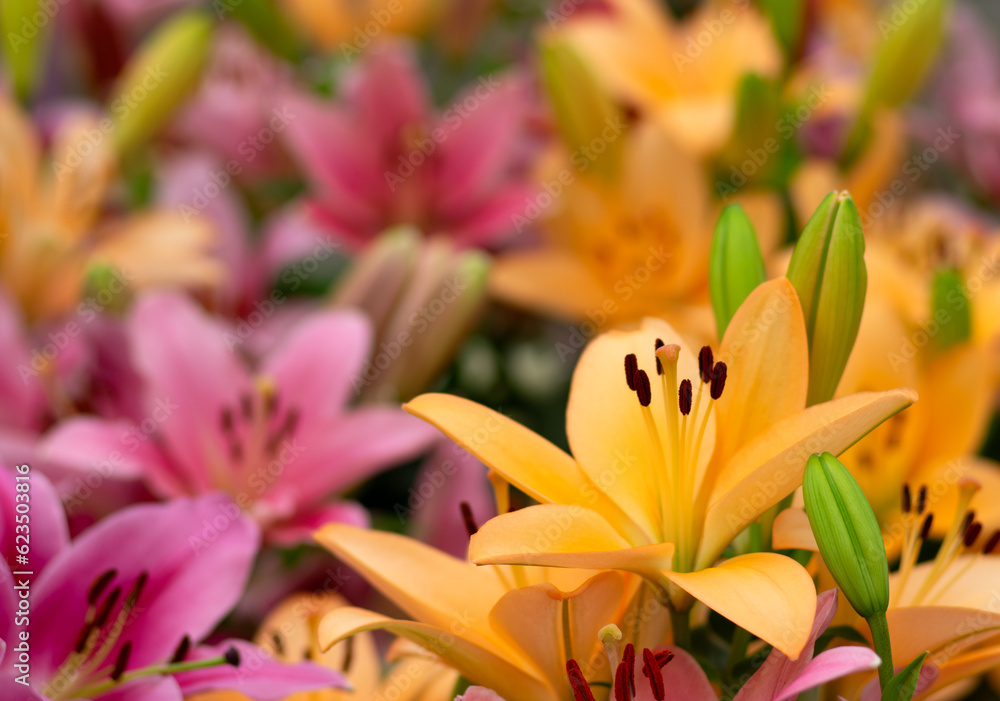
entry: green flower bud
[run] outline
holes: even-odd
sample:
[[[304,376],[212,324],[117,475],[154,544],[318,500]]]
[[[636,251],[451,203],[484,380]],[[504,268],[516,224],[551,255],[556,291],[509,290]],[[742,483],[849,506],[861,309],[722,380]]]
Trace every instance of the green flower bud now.
[[[16,93],[23,98],[30,95],[43,64],[45,50],[52,27],[56,24],[49,12],[43,11],[40,0],[3,0],[0,4],[0,29],[4,38],[2,42],[2,56]]]
[[[793,58],[798,56],[801,45],[806,13],[805,8],[807,4],[799,0],[759,0],[759,7],[767,15],[776,36],[782,45],[786,55]]]
[[[724,334],[729,322],[741,304],[757,286],[766,280],[765,266],[755,230],[751,221],[741,206],[735,203],[724,208],[716,225],[710,254],[709,273],[710,293],[720,340]]]
[[[598,83],[591,70],[572,48],[562,42],[550,39],[540,43],[540,55],[543,80],[561,137],[570,153],[584,153],[596,155],[587,170],[611,181],[617,180],[622,158],[622,132],[625,126],[623,113]]]
[[[803,491],[807,516],[824,561],[839,586],[854,609],[866,619],[884,615],[889,602],[888,564],[883,540],[877,520],[862,490],[850,472],[832,454],[810,455],[804,472]]]
[[[114,126],[115,141],[120,152],[126,152],[151,136],[169,119],[173,112],[197,86],[208,55],[213,29],[212,19],[198,11],[181,12],[162,24],[145,42],[130,59],[109,98],[108,107]]]
[[[786,275],[797,291],[804,312],[810,352],[810,373],[807,405],[813,405],[827,401],[833,397],[856,340],[862,316],[867,286],[867,275],[864,259],[864,240],[859,214],[849,194],[832,192],[824,199],[806,225],[793,253]]]
[[[971,311],[969,301],[965,293],[964,277],[958,269],[943,269],[936,272],[932,286],[932,319],[939,329],[932,339],[933,351],[942,352],[956,345],[962,344],[971,338]]]
[[[84,292],[86,299],[96,301],[103,310],[120,315],[125,312],[132,300],[132,291],[123,278],[122,274],[113,266],[106,263],[98,262],[90,266],[86,271],[84,281]]]

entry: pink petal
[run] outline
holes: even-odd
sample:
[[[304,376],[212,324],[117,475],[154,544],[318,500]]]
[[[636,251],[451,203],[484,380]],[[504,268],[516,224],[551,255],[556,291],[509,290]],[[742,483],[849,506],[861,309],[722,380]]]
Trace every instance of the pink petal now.
[[[131,640],[130,670],[168,659],[185,634],[197,642],[211,631],[239,599],[259,545],[259,534],[253,522],[225,496],[213,495],[194,500],[183,499],[163,504],[139,505],[117,512],[83,533],[68,547],[60,551],[36,580],[32,592],[33,605],[32,638],[44,643],[34,648],[33,672],[45,679],[67,658],[84,623],[88,591],[97,578],[110,569],[117,570],[112,586],[121,586],[121,602],[143,572],[149,576],[134,613],[117,645]],[[117,656],[117,647],[109,653],[109,660]]]
[[[655,652],[669,650],[674,656],[670,662],[662,668],[664,686],[669,691],[668,698],[684,699],[684,701],[717,701],[719,700],[700,665],[683,649],[671,645],[657,647]],[[635,681],[636,691],[636,701],[653,701],[653,694],[646,678],[637,669]]]
[[[404,413],[401,409],[374,407],[360,409],[342,416],[335,425],[318,435],[303,434],[294,441],[300,451],[299,456],[289,463],[282,479],[281,490],[290,490],[298,504],[307,505],[335,493],[340,493],[379,472],[417,457],[440,437],[439,433],[428,424]]]
[[[54,488],[45,476],[33,470],[27,473],[27,480],[17,480],[18,475],[24,476],[13,468],[0,467],[0,553],[14,569],[31,569],[40,572],[52,558],[68,544],[69,536],[66,519],[61,502]],[[17,524],[17,484],[28,484],[30,503],[28,541],[30,552],[30,568],[15,567]]]
[[[329,689],[350,689],[349,683],[339,671],[309,662],[291,665],[278,662],[266,651],[245,641],[233,640],[215,646],[196,649],[190,659],[203,659],[221,656],[231,646],[236,647],[240,656],[240,663],[238,667],[223,665],[176,674],[175,678],[186,697],[202,692],[217,690],[229,690],[241,693],[256,701],[280,701],[293,694],[304,692]]]
[[[19,312],[4,292],[0,289],[0,352],[5,361],[0,365],[0,425],[23,430],[35,430],[40,428],[41,415],[45,408],[45,400],[40,379],[39,365],[47,361],[42,354],[49,339],[38,348],[31,348]]]
[[[5,701],[48,701],[47,697],[43,696],[29,687],[15,681],[15,676],[6,669],[10,665],[4,661],[5,668],[0,675],[0,697]]]
[[[483,687],[473,686],[467,689],[463,695],[455,697],[454,701],[506,701],[494,691]]]
[[[805,691],[850,674],[877,669],[881,661],[878,655],[871,649],[859,646],[845,646],[826,650],[810,661],[798,676],[775,697],[773,701],[783,701],[794,698],[799,694]]]
[[[149,678],[138,679],[95,697],[95,701],[183,701],[183,695],[176,681],[171,677],[153,677]]]
[[[755,699],[772,699],[784,688],[801,675],[811,659],[816,640],[828,626],[836,612],[838,590],[834,589],[821,593],[817,598],[817,607],[811,634],[798,660],[793,661],[777,650],[772,650],[761,667],[738,692],[733,701],[749,701]]]
[[[372,332],[371,325],[362,313],[354,311],[336,311],[313,314],[297,327],[282,345],[273,351],[263,364],[261,372],[275,379],[279,394],[278,401],[281,408],[297,407],[299,411],[298,436],[324,430],[354,395],[353,383],[358,379],[371,347]]]
[[[300,509],[289,519],[268,527],[266,533],[267,542],[281,546],[292,546],[311,542],[312,534],[323,525],[333,522],[344,523],[364,528],[370,527],[371,520],[366,508],[355,502],[347,501],[317,506],[310,510]]]
[[[164,418],[156,427],[186,484],[195,492],[209,491],[213,485],[206,459],[210,455],[227,455],[228,446],[221,431],[221,412],[224,406],[236,406],[241,394],[250,388],[246,371],[234,354],[239,344],[227,341],[227,337],[220,327],[184,296],[174,293],[155,293],[143,297],[136,303],[130,323],[130,334],[135,364],[148,383],[148,409],[153,419]]]

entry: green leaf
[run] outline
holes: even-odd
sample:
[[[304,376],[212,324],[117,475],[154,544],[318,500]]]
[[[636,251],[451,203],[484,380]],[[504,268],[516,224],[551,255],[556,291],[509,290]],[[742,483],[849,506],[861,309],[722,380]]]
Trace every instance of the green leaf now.
[[[0,4],[0,31],[3,37],[2,44],[2,56],[16,93],[22,99],[29,97],[33,91],[41,71],[45,52],[52,29],[56,22],[55,14],[60,6],[54,3],[44,5],[38,0],[3,0]]]
[[[882,701],[910,701],[915,693],[920,671],[928,652],[924,652],[893,677],[883,690]]]

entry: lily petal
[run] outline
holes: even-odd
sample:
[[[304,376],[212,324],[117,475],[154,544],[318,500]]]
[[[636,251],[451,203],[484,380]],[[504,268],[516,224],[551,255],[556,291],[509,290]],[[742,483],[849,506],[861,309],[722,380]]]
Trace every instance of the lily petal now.
[[[490,648],[478,646],[465,637],[451,634],[448,627],[443,630],[426,624],[392,619],[367,610],[347,607],[327,614],[319,624],[318,636],[321,647],[326,648],[343,639],[356,633],[373,630],[386,630],[418,644],[439,656],[473,682],[495,690],[506,698],[534,698],[546,701],[557,701],[560,697],[536,674],[529,673],[530,662],[526,661],[523,666],[515,666]]]
[[[838,455],[884,420],[915,402],[918,396],[913,389],[901,388],[885,392],[859,393],[814,406],[778,422],[737,453],[722,471],[710,501],[698,562],[700,566],[706,566],[717,558],[733,538],[762,513],[785,497],[801,484],[802,476],[808,455],[822,450]]]
[[[781,511],[774,521],[772,535],[772,545],[775,550],[796,549],[810,550],[815,553],[819,550],[805,511],[800,508],[791,507]]]
[[[470,541],[470,558],[478,564],[516,564],[589,569],[621,569],[642,575],[654,582],[663,582],[658,572],[673,565],[674,544],[670,543],[631,547],[598,512],[583,507],[552,504],[543,504],[529,507],[498,516],[484,524]]]
[[[752,553],[727,560],[718,566],[690,573],[662,572],[665,577],[714,610],[773,646],[792,659],[797,659],[809,639],[816,610],[816,598],[814,582],[804,568],[792,559],[773,553]]]
[[[624,537],[646,539],[631,519],[590,481],[573,458],[542,437],[509,418],[480,404],[455,396],[443,394],[423,394],[403,406],[406,411],[431,423],[513,485],[540,502],[588,506],[607,516]]]
[[[773,701],[785,701],[796,697],[803,692],[839,678],[852,674],[877,669],[881,662],[880,657],[870,648],[859,646],[844,646],[827,650],[810,661],[801,674],[787,686],[775,697]]]

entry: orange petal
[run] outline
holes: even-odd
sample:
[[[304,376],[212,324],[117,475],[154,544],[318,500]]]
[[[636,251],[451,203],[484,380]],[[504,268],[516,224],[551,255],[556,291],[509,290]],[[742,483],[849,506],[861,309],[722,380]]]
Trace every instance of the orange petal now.
[[[800,549],[818,552],[818,546],[804,510],[799,508],[787,508],[780,512],[773,523],[772,544],[775,550]]]
[[[470,541],[470,558],[478,564],[517,564],[588,569],[621,569],[645,576],[654,582],[663,582],[658,571],[672,566],[674,547],[671,543],[633,547],[617,533],[599,513],[583,507],[550,504],[533,506],[495,517],[482,526]]]
[[[664,576],[712,609],[772,645],[792,659],[797,659],[809,638],[816,609],[816,592],[812,579],[803,567],[790,558],[773,553],[752,553],[727,560],[718,566],[689,573],[663,572]]]
[[[508,303],[571,321],[583,321],[587,319],[587,314],[615,308],[614,301],[575,255],[554,248],[507,254],[496,260],[490,274],[489,287],[492,294]]]

